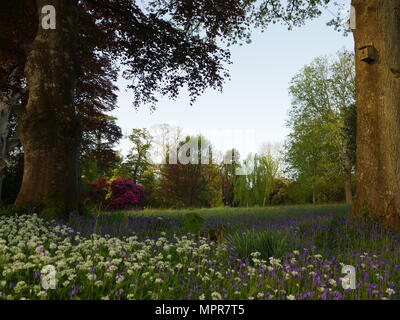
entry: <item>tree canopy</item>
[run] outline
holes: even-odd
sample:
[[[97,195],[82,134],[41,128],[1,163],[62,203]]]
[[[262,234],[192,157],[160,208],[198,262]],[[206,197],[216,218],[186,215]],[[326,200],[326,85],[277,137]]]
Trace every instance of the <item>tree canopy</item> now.
[[[355,115],[355,71],[353,54],[346,51],[340,51],[333,61],[328,57],[317,57],[312,63],[304,67],[298,74],[293,77],[289,91],[292,98],[292,104],[287,125],[291,130],[286,146],[286,161],[288,165],[288,170],[292,176],[303,181],[305,185],[309,184],[314,195],[327,185],[332,186],[339,177],[348,178],[355,169],[355,136],[356,130]]]

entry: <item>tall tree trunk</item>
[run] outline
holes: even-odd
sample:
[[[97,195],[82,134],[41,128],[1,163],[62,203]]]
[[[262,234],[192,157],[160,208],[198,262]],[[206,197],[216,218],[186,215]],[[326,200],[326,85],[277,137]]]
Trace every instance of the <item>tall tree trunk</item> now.
[[[7,165],[7,155],[9,132],[9,119],[11,108],[12,107],[5,102],[0,99],[0,202],[1,204],[2,189],[3,183],[5,176],[5,172]]]
[[[366,213],[374,217],[382,217],[388,225],[395,227],[400,227],[400,89],[400,0],[353,0],[352,2],[356,10],[357,25],[354,34],[356,49],[356,65],[357,121],[357,195],[352,215],[358,216]],[[361,62],[359,48],[372,41],[376,52],[376,60],[371,63]]]
[[[352,172],[350,156],[349,155],[348,150],[345,150],[344,155],[344,166],[343,164],[344,172],[344,185],[345,197],[346,203],[351,205],[353,201],[352,188],[352,175],[351,170]]]
[[[75,0],[36,0],[39,14],[44,6],[51,5],[56,8],[56,29],[43,29],[40,15],[38,32],[35,39],[28,48],[25,72],[29,88],[29,98],[26,108],[26,114],[22,122],[21,139],[24,150],[24,172],[22,186],[15,205],[30,206],[38,206],[54,218],[65,218],[70,211],[78,209],[79,198],[78,187],[78,161],[79,129],[74,104],[74,95],[76,83],[76,65],[77,9]]]

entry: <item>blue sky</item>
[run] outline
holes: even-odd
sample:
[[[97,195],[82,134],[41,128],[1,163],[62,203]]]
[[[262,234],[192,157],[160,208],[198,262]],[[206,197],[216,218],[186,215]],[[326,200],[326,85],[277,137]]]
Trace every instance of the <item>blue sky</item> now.
[[[212,141],[216,148],[222,151],[224,147],[213,138],[212,132],[219,130],[254,130],[255,141],[244,146],[240,143],[231,147],[237,147],[242,155],[251,152],[257,152],[263,143],[283,143],[289,131],[285,124],[290,106],[290,98],[288,94],[289,81],[304,65],[309,63],[316,57],[322,55],[332,55],[344,47],[353,51],[354,44],[352,35],[345,37],[331,27],[326,26],[326,22],[332,19],[332,14],[327,12],[317,20],[307,22],[306,26],[289,31],[284,26],[274,25],[264,32],[254,31],[251,44],[231,47],[232,58],[233,64],[229,66],[231,80],[226,82],[222,93],[210,89],[203,94],[194,105],[190,106],[187,93],[183,92],[178,100],[161,99],[155,112],[151,112],[147,107],[143,107],[136,111],[132,108],[132,96],[129,91],[125,90],[127,82],[120,78],[118,84],[120,91],[117,109],[112,114],[117,117],[124,134],[129,134],[132,128],[150,128],[155,125],[166,123],[181,127],[184,133],[191,134],[202,133]],[[118,148],[124,155],[129,150],[130,146],[128,139],[124,139]]]

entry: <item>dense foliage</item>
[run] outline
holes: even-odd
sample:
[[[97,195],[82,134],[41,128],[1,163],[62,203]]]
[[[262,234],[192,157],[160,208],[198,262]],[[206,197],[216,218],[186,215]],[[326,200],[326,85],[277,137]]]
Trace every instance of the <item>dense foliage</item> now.
[[[327,57],[318,57],[293,77],[289,91],[292,98],[292,105],[289,115],[288,126],[291,130],[285,148],[285,155],[289,176],[299,183],[304,195],[297,198],[307,197],[309,201],[336,201],[343,198],[343,188],[346,178],[351,189],[351,176],[355,170],[355,138],[356,132],[355,109],[355,76],[354,57],[352,53],[345,51],[340,51],[334,59]]]

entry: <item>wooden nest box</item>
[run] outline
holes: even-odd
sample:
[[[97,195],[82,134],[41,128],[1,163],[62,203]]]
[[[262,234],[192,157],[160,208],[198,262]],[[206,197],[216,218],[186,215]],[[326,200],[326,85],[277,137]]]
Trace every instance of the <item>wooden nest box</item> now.
[[[359,48],[360,53],[360,57],[361,61],[368,62],[366,63],[371,63],[375,61],[375,49],[373,45],[373,43],[369,43]]]

